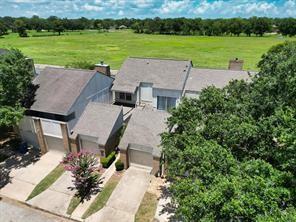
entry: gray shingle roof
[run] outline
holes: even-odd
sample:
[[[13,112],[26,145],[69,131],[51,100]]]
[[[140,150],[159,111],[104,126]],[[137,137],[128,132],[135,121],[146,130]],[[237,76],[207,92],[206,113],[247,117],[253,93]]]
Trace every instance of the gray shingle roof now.
[[[129,144],[137,144],[143,146],[152,147],[154,156],[160,157],[161,153],[161,150],[159,146],[161,141],[160,134],[165,131],[167,127],[166,124],[166,120],[170,114],[164,111],[152,111],[135,109],[133,112],[123,136],[119,145],[120,149],[126,150]]]
[[[34,84],[39,84],[40,87],[37,89],[36,94],[35,100],[36,100],[30,109],[38,111],[52,113],[56,114],[67,115],[71,107],[74,103],[91,78],[95,75],[95,71],[72,69],[46,67],[33,81]]]
[[[116,122],[120,115],[122,116],[122,107],[113,105],[94,102],[90,102],[79,119],[73,130],[75,134],[79,134],[93,137],[98,138],[98,144],[105,145],[109,137]]]
[[[112,90],[117,91],[134,92],[137,86],[142,82],[153,83],[153,88],[169,89],[176,90],[182,90],[184,86],[188,72],[191,66],[191,61],[185,60],[160,59],[148,58],[128,58],[124,62],[116,76]]]
[[[188,91],[200,92],[203,88],[205,88],[209,86],[214,86],[218,88],[222,88],[227,85],[230,81],[235,79],[240,80],[244,79],[245,80],[249,80],[250,78],[247,71],[224,70],[212,69],[211,69],[191,68],[185,87],[185,90]]]

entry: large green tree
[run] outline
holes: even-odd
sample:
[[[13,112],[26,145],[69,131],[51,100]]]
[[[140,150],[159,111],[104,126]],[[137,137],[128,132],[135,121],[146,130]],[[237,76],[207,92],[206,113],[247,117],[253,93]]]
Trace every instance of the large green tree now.
[[[260,71],[252,77],[252,82],[234,81],[222,89],[211,87],[205,88],[197,99],[184,99],[177,109],[172,110],[172,115],[168,121],[168,127],[174,129],[170,132],[162,134],[163,152],[167,161],[168,177],[172,182],[171,189],[173,200],[177,207],[176,216],[183,221],[261,221],[265,219],[269,221],[276,221],[276,218],[295,218],[296,182],[296,104],[295,100],[296,92],[296,42],[288,42],[272,48],[262,58],[258,66]]]
[[[36,87],[32,84],[32,80],[34,76],[32,65],[32,61],[25,57],[19,50],[15,49],[11,49],[9,52],[1,56],[0,57],[0,126],[13,126],[17,125],[20,120],[23,116],[24,108],[28,108],[32,103]]]

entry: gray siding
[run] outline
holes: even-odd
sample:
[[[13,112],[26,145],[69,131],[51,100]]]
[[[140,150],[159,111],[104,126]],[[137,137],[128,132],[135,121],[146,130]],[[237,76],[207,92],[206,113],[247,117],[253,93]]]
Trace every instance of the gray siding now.
[[[33,146],[34,147],[38,148],[39,146],[38,139],[37,141],[37,136],[35,130],[34,123],[32,117],[28,116],[24,116],[24,117],[21,121],[19,126],[20,134],[23,140],[24,141],[28,143],[28,144]]]
[[[85,108],[90,101],[97,101],[107,103],[111,103],[112,101],[112,97],[110,93],[110,89],[112,85],[113,79],[104,75],[100,74],[96,74],[89,82],[80,95],[74,104],[71,108],[69,113],[75,112],[75,119],[74,119],[69,122],[68,123],[68,127],[69,131],[71,131],[77,122],[79,118],[83,112]],[[106,89],[107,95],[99,91]],[[106,97],[107,96],[111,97],[109,99],[105,99]]]

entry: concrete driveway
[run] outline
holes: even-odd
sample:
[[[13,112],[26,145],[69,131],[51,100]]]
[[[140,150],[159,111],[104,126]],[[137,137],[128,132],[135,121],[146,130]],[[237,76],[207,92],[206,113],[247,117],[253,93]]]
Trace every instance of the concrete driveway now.
[[[17,200],[21,201],[25,201],[32,191],[37,184],[46,176],[59,164],[62,159],[64,154],[61,152],[51,151],[40,157],[38,161],[21,168],[12,169],[9,175],[11,177],[11,181],[0,190],[0,194],[7,197]]]
[[[60,215],[64,216],[68,216],[66,213],[71,200],[74,195],[76,191],[68,188],[73,187],[73,184],[72,179],[73,181],[72,173],[68,171],[65,171],[62,176],[56,181],[46,190],[40,194],[28,201],[28,203],[34,206],[54,213]]]
[[[151,176],[150,174],[150,170],[140,168],[132,167],[128,168],[128,169],[111,195],[104,208],[95,214],[89,217],[86,221],[98,221],[111,222],[115,221],[128,222],[132,222],[139,207],[143,197],[149,185]]]

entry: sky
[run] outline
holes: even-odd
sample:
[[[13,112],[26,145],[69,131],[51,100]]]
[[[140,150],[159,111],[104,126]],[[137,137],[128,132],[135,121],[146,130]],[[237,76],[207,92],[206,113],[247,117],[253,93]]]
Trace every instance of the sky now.
[[[34,15],[46,18],[52,15],[60,17],[77,18],[81,17],[94,18],[137,18],[160,17],[164,18],[171,17],[184,17],[193,18],[197,17],[206,18],[219,18],[242,17],[260,16],[275,17],[296,17],[296,0],[235,0],[0,0],[0,16],[8,16],[19,17],[23,16],[30,17]]]

